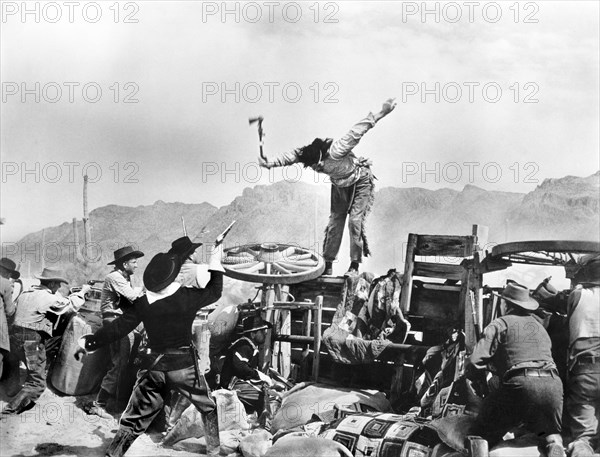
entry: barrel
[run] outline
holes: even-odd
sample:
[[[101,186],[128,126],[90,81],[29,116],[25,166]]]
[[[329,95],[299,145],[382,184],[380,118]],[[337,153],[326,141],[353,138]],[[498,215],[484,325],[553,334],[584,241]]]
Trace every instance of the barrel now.
[[[52,367],[51,382],[55,389],[65,394],[78,396],[96,392],[110,365],[110,355],[107,348],[101,348],[93,353],[83,356],[79,362],[73,357],[79,347],[78,340],[81,336],[91,333],[97,329],[78,313],[71,320],[64,333],[59,354]]]

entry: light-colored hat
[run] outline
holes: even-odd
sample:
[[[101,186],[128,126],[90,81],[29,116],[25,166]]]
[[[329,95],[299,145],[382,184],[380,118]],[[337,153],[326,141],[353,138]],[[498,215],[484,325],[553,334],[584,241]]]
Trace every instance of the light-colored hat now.
[[[68,280],[64,276],[64,271],[60,269],[56,268],[49,267],[44,269],[40,275],[35,276],[37,279],[49,281],[59,281],[62,283],[68,284]]]
[[[522,308],[526,310],[533,311],[539,308],[539,304],[538,301],[531,297],[528,288],[517,283],[512,282],[512,283],[507,284],[501,295],[494,292],[494,294],[499,296],[506,301]]]

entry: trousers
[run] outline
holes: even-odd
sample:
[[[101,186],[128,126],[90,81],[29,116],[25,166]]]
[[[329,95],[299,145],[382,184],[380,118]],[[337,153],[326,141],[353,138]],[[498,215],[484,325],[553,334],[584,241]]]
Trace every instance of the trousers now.
[[[374,200],[374,178],[369,168],[365,167],[361,171],[360,178],[354,185],[347,187],[339,187],[332,184],[331,190],[330,211],[329,221],[325,233],[323,256],[326,261],[331,262],[337,258],[342,239],[345,222],[348,216],[348,227],[350,239],[350,255],[351,261],[361,263],[363,254],[367,257],[370,253],[365,231],[365,222]]]
[[[164,399],[170,390],[175,390],[185,397],[203,414],[209,414],[216,410],[216,404],[210,395],[210,390],[204,376],[200,375],[197,380],[194,365],[181,369],[172,371],[140,370],[137,380],[127,406],[120,419],[120,428],[126,430],[136,436],[140,435],[145,432],[164,405]]]
[[[18,376],[18,365],[20,361],[25,362],[27,369],[27,373],[25,381],[22,387],[15,397],[7,405],[7,410],[13,410],[18,413],[26,406],[36,401],[43,393],[46,387],[46,352],[44,343],[44,339],[38,331],[31,329],[18,326],[13,326],[10,337],[11,347],[11,368],[16,370],[14,376]]]
[[[600,410],[600,360],[594,363],[576,363],[574,367],[569,371],[567,383],[567,390],[565,404],[565,419],[571,440],[583,440],[589,442],[598,436],[598,422],[597,415]]]
[[[134,333],[132,332],[125,337],[110,344],[109,348],[111,360],[111,367],[104,377],[101,383],[101,388],[113,396],[117,396],[120,383],[123,375],[128,366],[131,353],[133,349],[134,341]],[[117,317],[112,317],[103,320],[104,323],[110,322]]]
[[[503,381],[499,388],[484,398],[477,423],[478,434],[487,440],[492,445],[500,441],[503,435],[511,428],[518,425],[524,419],[527,429],[541,438],[550,435],[561,433],[562,419],[563,385],[556,371],[552,376],[544,377],[532,377],[521,375],[515,375]]]

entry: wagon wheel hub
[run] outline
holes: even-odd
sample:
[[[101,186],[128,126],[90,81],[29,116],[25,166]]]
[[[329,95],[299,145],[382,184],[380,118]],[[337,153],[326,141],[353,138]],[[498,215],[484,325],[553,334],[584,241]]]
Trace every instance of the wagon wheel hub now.
[[[292,245],[267,242],[265,243],[249,244],[225,249],[222,263],[227,276],[244,281],[271,284],[294,284],[319,277],[324,272],[325,264],[323,258],[318,254],[308,249]]]

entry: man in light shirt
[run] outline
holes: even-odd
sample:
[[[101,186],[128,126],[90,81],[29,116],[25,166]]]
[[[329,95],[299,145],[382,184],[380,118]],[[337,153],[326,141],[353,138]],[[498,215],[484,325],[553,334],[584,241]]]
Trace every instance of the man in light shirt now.
[[[138,267],[137,259],[143,256],[143,252],[136,250],[131,246],[126,246],[114,251],[114,260],[107,265],[114,265],[114,270],[105,277],[101,298],[101,308],[103,325],[112,321],[123,314],[124,310],[130,306],[136,298],[142,295],[141,290],[134,289],[131,284],[131,277]],[[133,347],[135,338],[133,331],[124,337],[110,344],[111,367],[102,380],[100,391],[88,412],[103,417],[109,417],[106,407],[110,398],[117,396],[118,389],[121,379],[127,368]]]
[[[56,268],[45,268],[41,275],[35,277],[40,279],[40,284],[21,294],[17,300],[14,324],[11,330],[11,348],[15,358],[13,363],[19,364],[17,360],[25,362],[27,369],[27,376],[24,384],[19,392],[3,409],[2,416],[19,414],[33,407],[46,388],[46,353],[45,342],[52,336],[53,324],[49,318],[49,314],[61,315],[69,311],[77,311],[85,302],[85,295],[90,289],[90,285],[84,285],[79,292],[71,294],[67,299],[57,292],[63,283],[69,284],[62,271]]]
[[[345,223],[347,216],[350,239],[350,255],[351,263],[346,275],[358,274],[359,265],[362,261],[362,255],[369,256],[370,252],[365,231],[365,222],[374,200],[374,177],[370,169],[371,161],[355,155],[353,150],[363,136],[381,119],[394,110],[396,103],[393,99],[387,99],[379,112],[369,114],[353,126],[348,133],[337,140],[317,138],[310,144],[280,155],[271,161],[259,156],[259,165],[265,168],[281,167],[299,163],[320,173],[326,174],[331,180],[331,205],[329,222],[325,232],[323,255],[326,262],[325,275],[332,275],[332,263],[337,257],[341,242]]]

